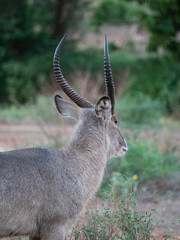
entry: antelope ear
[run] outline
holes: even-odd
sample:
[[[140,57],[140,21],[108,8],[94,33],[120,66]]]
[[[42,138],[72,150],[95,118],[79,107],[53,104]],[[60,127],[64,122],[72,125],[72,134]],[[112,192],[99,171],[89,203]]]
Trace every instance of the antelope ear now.
[[[98,116],[102,117],[104,120],[108,120],[110,119],[112,115],[111,113],[111,109],[112,107],[110,98],[107,96],[105,96],[101,98],[100,99],[97,103],[95,107],[95,111],[97,115]]]
[[[77,120],[79,119],[79,109],[77,106],[77,108],[73,106],[73,104],[67,101],[63,100],[61,96],[57,95],[56,94],[55,98],[54,98],[57,109],[61,115],[67,117],[71,117]]]

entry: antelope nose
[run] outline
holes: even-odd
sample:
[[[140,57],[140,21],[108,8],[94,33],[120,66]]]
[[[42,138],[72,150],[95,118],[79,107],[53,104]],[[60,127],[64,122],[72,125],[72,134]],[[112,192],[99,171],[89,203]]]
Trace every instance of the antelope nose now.
[[[127,147],[123,146],[120,148],[124,151],[122,152],[125,152],[129,149]]]
[[[126,148],[126,152],[128,150],[127,145],[127,143],[125,139],[124,138],[124,142],[125,146],[124,147]]]

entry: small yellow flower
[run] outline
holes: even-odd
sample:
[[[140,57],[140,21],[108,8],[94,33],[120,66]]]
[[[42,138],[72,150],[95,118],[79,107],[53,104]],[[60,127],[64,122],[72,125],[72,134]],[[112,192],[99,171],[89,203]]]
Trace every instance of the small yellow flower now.
[[[137,180],[138,178],[137,174],[136,176],[135,174],[133,177],[134,180]]]

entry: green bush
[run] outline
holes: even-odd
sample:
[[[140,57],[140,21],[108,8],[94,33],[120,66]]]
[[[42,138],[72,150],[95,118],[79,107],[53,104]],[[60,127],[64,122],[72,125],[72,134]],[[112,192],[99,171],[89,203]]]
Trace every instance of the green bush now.
[[[81,225],[79,224],[73,231],[71,235],[70,240],[101,240],[110,239],[114,240],[116,239],[127,240],[131,239],[136,240],[147,240],[154,239],[152,235],[153,228],[152,225],[151,213],[140,214],[136,209],[136,203],[134,199],[133,195],[129,195],[126,199],[120,200],[114,196],[110,201],[115,205],[114,209],[106,208],[101,212],[97,211],[96,212],[92,211],[87,211],[83,220],[82,219],[83,224]]]
[[[86,1],[76,0],[63,1],[63,3],[59,0],[52,1],[50,0],[45,1],[39,0],[35,1],[19,0],[0,0],[0,26],[1,30],[0,41],[0,78],[1,82],[0,89],[0,102],[8,102],[17,101],[21,103],[24,103],[35,96],[43,84],[49,82],[52,71],[52,60],[54,51],[60,35],[62,36],[66,28],[76,31],[78,30],[76,28],[80,20],[83,15],[80,9],[85,6]]]
[[[161,0],[155,0],[151,1],[147,0],[137,0],[138,2],[142,4],[146,3],[149,9],[149,14],[142,14],[142,19],[141,23],[144,23],[144,25],[149,31],[151,35],[150,37],[149,46],[149,50],[152,51],[158,51],[159,46],[160,47],[173,57],[179,65],[180,57],[180,42],[178,38],[178,35],[180,27],[180,9],[179,0],[165,0],[167,1]]]
[[[6,62],[2,64],[2,69],[6,78],[6,84],[7,94],[6,98],[10,101],[12,102],[15,100],[20,103],[23,103],[27,101],[27,100],[31,100],[35,99],[38,91],[43,88],[44,83],[49,81],[52,69],[52,56],[49,56],[49,52],[48,54],[38,55],[26,60],[13,60]]]
[[[125,91],[129,94],[124,98],[124,103],[131,103],[135,102],[139,104],[143,102],[146,109],[150,114],[142,116],[147,119],[146,120],[142,119],[142,122],[147,120],[147,124],[152,120],[152,116],[160,117],[163,111],[163,104],[168,113],[172,113],[178,117],[180,116],[180,85],[179,76],[180,70],[169,58],[150,54],[146,54],[136,55],[133,51],[132,46],[127,45],[122,51],[116,50],[111,50],[111,61],[114,80],[116,86],[121,87],[121,81],[125,83]],[[44,85],[51,81],[53,74],[52,60],[53,54],[57,41],[56,41],[53,46],[41,54],[37,54],[27,59],[22,58],[17,60],[14,59],[10,61],[1,63],[0,71],[0,77],[2,80],[0,90],[0,97],[1,101],[7,101],[11,102],[15,101],[23,103],[36,98],[37,92],[42,91]],[[74,42],[69,42],[65,42],[61,57],[61,64],[63,73],[68,81],[68,73],[73,71],[76,75],[76,71],[91,72],[91,81],[94,81],[98,78],[100,71],[103,77],[103,51],[94,49],[78,50],[73,46],[75,46]],[[125,120],[129,119],[132,123],[130,112],[126,109],[125,114]],[[140,114],[138,118],[137,113],[134,119],[136,123],[141,121],[142,114]],[[133,108],[137,110],[138,106],[145,114],[145,108],[134,104]],[[101,84],[100,89],[104,89],[104,79]],[[129,73],[126,78],[124,76],[127,71]],[[76,85],[72,82],[69,82],[71,86]],[[117,103],[119,109],[119,106],[123,108],[121,104]],[[139,92],[143,93],[141,96]],[[70,77],[72,78],[72,73]]]
[[[141,183],[146,179],[155,177],[156,176],[162,176],[166,174],[180,170],[180,165],[178,161],[178,157],[174,153],[175,149],[174,147],[167,153],[161,153],[159,150],[157,145],[149,140],[143,139],[137,141],[135,136],[134,139],[127,141],[128,146],[128,150],[124,157],[120,159],[121,158],[115,158],[108,161],[107,169],[101,191],[103,192],[107,190],[112,192],[112,186],[115,186],[115,189],[119,194],[126,193],[137,188],[137,180]]]
[[[104,23],[118,24],[123,22],[127,22],[127,23],[131,22],[135,22],[139,21],[140,13],[145,11],[145,8],[140,5],[136,2],[129,3],[129,2],[122,0],[121,1],[117,0],[101,0],[99,1],[98,1],[93,10],[93,13],[91,21],[93,25],[98,26],[102,25]]]
[[[142,122],[153,123],[153,117],[155,117],[154,122],[165,113],[172,113],[178,117],[180,116],[180,80],[179,82],[180,69],[166,56],[159,56],[156,54],[144,54],[136,55],[133,51],[133,46],[127,44],[121,51],[117,50],[111,50],[111,62],[114,81],[116,86],[120,88],[123,81],[125,82],[124,89],[125,94],[117,102],[117,108],[122,117],[124,117],[119,107],[129,106],[140,111],[144,114],[136,115],[134,118],[135,123]],[[63,71],[65,75],[68,74],[69,68],[74,68],[73,71],[76,72],[77,67],[83,71],[90,71],[91,73],[92,81],[97,78],[97,73],[101,72],[103,76],[103,50],[89,49],[82,51],[78,51],[68,46],[68,51],[65,49],[62,53],[62,60]],[[130,122],[133,122],[133,118],[127,108],[125,110],[125,121],[129,118]],[[123,80],[125,72],[129,72],[126,79]],[[104,78],[102,83],[102,89],[104,89]],[[74,64],[70,66],[68,63],[70,62]],[[136,112],[132,109],[133,113]]]
[[[47,77],[46,82],[48,78],[47,72],[49,73],[48,69],[47,50],[51,45],[51,38],[47,30],[49,23],[49,15],[47,12],[46,18],[42,18],[39,13],[50,6],[50,4],[39,1],[29,3],[25,0],[2,0],[0,4],[0,24],[1,28],[0,43],[0,77],[1,81],[0,92],[0,102],[6,102],[17,101],[22,103],[35,96],[40,87],[40,83]]]
[[[135,101],[134,108],[136,109],[141,107],[136,105],[139,104],[143,105],[142,111],[148,110],[150,114],[142,116],[147,119],[147,123],[151,121],[154,115],[156,120],[166,111],[167,113],[171,113],[178,117],[180,116],[180,83],[179,79],[180,73],[180,68],[166,56],[159,56],[156,54],[144,54],[136,55],[133,51],[133,47],[127,44],[121,51],[117,50],[111,50],[111,62],[114,81],[116,86],[122,89],[121,82],[125,81],[124,88],[125,95],[124,103],[129,105]],[[63,63],[63,72],[68,75],[69,68],[74,68],[73,71],[76,72],[77,67],[83,71],[90,71],[91,73],[92,80],[97,79],[97,73],[101,72],[103,76],[103,50],[89,49],[82,51],[76,51],[69,46],[67,52],[66,48],[62,53]],[[124,78],[125,72],[129,72],[125,80]],[[102,83],[102,89],[104,89],[104,78]],[[70,66],[68,63],[70,62],[74,64]],[[135,119],[136,123],[141,119]],[[124,107],[120,105],[120,107]]]
[[[150,55],[145,57],[140,57],[136,59],[132,66],[129,79],[129,86],[128,90],[131,92],[135,91],[140,91],[147,95],[151,96],[152,99],[159,99],[162,104],[164,104],[168,112],[174,114],[178,117],[180,117],[180,69],[179,65],[175,64],[171,59],[166,56]]]
[[[113,165],[115,164],[116,167],[118,167],[118,171],[128,176],[132,176],[135,175],[139,176],[139,179],[142,179],[155,176],[156,175],[163,175],[178,170],[180,166],[179,167],[178,161],[178,157],[173,154],[173,150],[172,148],[172,153],[161,153],[158,148],[159,147],[150,141],[144,139],[136,142],[134,138],[134,141],[129,141],[128,144],[129,151],[126,154],[123,160],[117,159],[115,159]]]
[[[120,98],[116,100],[116,111],[120,117],[120,121],[122,121],[126,126],[131,127],[138,125],[142,127],[142,125],[153,125],[158,126],[160,122],[160,119],[163,114],[164,108],[163,104],[158,100],[153,100],[148,96],[140,92],[131,92],[133,93],[129,93],[125,94]]]
[[[42,96],[38,96],[35,102],[31,102],[27,103],[24,105],[19,105],[15,104],[10,106],[8,105],[1,105],[0,103],[0,123],[37,123],[38,119],[42,119],[44,122],[54,124],[59,123],[58,120],[58,114],[52,97]]]
[[[128,146],[129,150],[119,165],[119,171],[128,176],[136,175],[139,176],[139,179],[143,179],[159,175],[163,175],[171,172],[176,171],[180,168],[178,161],[178,157],[173,154],[173,148],[171,153],[161,153],[158,148],[158,146],[154,143],[148,140],[143,139],[140,141],[136,141],[134,138],[134,141],[132,140],[128,142]]]

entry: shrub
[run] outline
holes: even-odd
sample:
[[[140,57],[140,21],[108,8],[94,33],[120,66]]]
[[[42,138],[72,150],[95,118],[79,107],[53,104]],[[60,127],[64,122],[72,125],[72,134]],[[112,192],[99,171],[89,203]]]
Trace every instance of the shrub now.
[[[126,126],[131,127],[138,125],[142,126],[143,124],[154,125],[158,126],[160,121],[161,116],[163,115],[164,107],[162,103],[158,100],[153,100],[148,96],[140,92],[131,92],[124,94],[121,98],[116,100],[116,110],[122,121]]]
[[[24,103],[28,100],[32,100],[36,98],[36,96],[37,92],[41,89],[44,83],[49,81],[51,71],[50,69],[52,68],[51,64],[51,57],[47,54],[43,54],[45,55],[32,57],[31,56],[30,60],[14,60],[4,63],[2,67],[4,74],[5,77],[6,75],[6,84],[7,94],[6,98],[10,101],[12,102],[15,100],[20,103]]]
[[[72,0],[66,1],[56,0],[52,2],[51,0],[43,1],[39,0],[35,1],[19,0],[0,0],[0,24],[1,28],[0,43],[0,77],[1,81],[0,92],[0,102],[11,102],[15,100],[23,104],[31,98],[35,98],[35,93],[39,92],[41,83],[48,82],[52,68],[52,54],[56,46],[55,38],[59,38],[59,35],[63,34],[66,28],[72,30],[76,28],[82,16],[82,11],[79,10],[85,6],[86,1],[81,2],[81,0]],[[51,56],[46,56],[50,53]]]
[[[93,25],[98,26],[102,25],[103,23],[107,23],[118,24],[124,22],[135,22],[139,20],[140,14],[140,13],[145,11],[145,8],[137,3],[138,2],[134,2],[130,3],[126,1],[112,0],[100,0],[95,6],[91,21]]]
[[[174,63],[171,59],[166,56],[149,55],[145,56],[141,56],[137,57],[132,66],[129,78],[129,86],[128,90],[132,92],[142,91],[145,95],[149,95],[153,99],[158,99],[164,105],[168,112],[173,113],[178,117],[180,116],[180,80],[179,82],[180,69],[179,65]]]
[[[126,199],[120,200],[114,196],[114,197],[110,199],[114,207],[112,208],[105,208],[102,212],[98,211],[94,212],[95,211],[87,211],[84,217],[74,230],[71,235],[70,240],[95,240],[116,239],[127,240],[131,239],[136,240],[147,240],[152,239],[152,233],[153,229],[152,224],[151,213],[140,214],[136,209],[136,203],[133,195],[129,195]]]
[[[15,104],[10,106],[0,104],[1,112],[0,118],[0,122],[9,123],[31,123],[29,124],[35,123],[37,124],[38,119],[42,119],[44,122],[54,124],[59,123],[57,111],[53,100],[52,97],[38,96],[35,102],[30,102],[25,105],[19,105]],[[48,105],[48,109],[47,111],[47,107]]]
[[[179,0],[165,0],[167,1],[159,0],[155,0],[151,1],[147,0],[137,0],[138,2],[142,4],[146,3],[149,9],[150,9],[149,14],[143,14],[142,17],[142,21],[147,28],[150,32],[151,34],[149,46],[149,50],[154,51],[158,51],[159,46],[160,47],[164,49],[163,50],[167,51],[178,63],[180,59],[180,44],[178,36],[180,25],[180,13]]]
[[[139,176],[140,179],[144,179],[150,177],[152,177],[158,175],[162,175],[175,171],[180,168],[178,161],[178,157],[173,153],[173,149],[168,153],[161,153],[158,148],[158,146],[154,143],[152,141],[143,139],[139,141],[136,141],[135,139],[128,142],[128,146],[129,150],[125,156],[124,159],[119,166],[119,171],[129,176],[131,176],[135,174]]]
[[[180,169],[180,165],[178,161],[178,157],[174,154],[175,148],[170,149],[168,153],[161,153],[159,150],[157,145],[149,140],[142,139],[137,141],[135,138],[132,140],[127,141],[128,146],[128,150],[124,157],[125,158],[116,158],[108,160],[107,172],[105,175],[104,179],[100,193],[106,191],[112,191],[112,187],[113,185],[118,192],[118,194],[126,193],[130,191],[135,191],[137,187],[137,181],[141,183],[146,179],[155,177],[156,176],[162,176],[169,173],[178,171]]]

